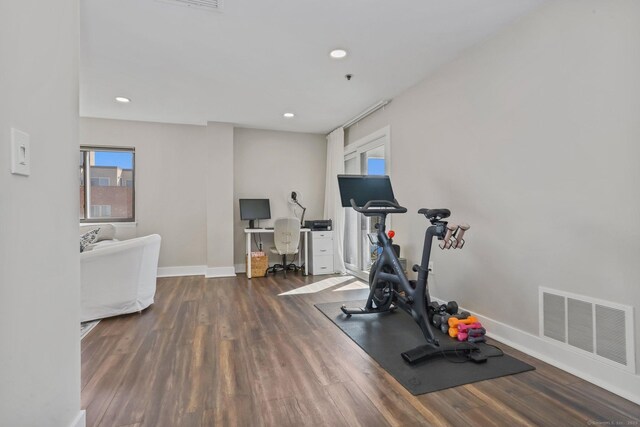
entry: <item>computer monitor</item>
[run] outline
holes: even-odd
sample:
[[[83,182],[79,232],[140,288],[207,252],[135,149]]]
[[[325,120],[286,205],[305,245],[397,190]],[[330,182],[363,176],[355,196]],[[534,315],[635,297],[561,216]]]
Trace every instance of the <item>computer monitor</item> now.
[[[270,203],[269,199],[240,199],[239,202],[241,220],[249,220],[249,228],[254,228],[254,220],[267,219],[271,219],[270,208]]]
[[[354,199],[355,203],[358,207],[362,207],[368,202],[372,200],[386,200],[395,202],[395,199],[389,176],[383,175],[338,175],[338,180],[341,197],[341,202],[343,207],[351,207],[350,199]]]

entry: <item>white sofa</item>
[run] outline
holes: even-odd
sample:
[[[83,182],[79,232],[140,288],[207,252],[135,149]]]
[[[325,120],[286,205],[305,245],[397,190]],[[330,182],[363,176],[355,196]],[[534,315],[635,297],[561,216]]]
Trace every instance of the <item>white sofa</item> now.
[[[93,249],[80,253],[81,267],[81,322],[141,311],[153,303],[155,294],[158,262],[161,240],[159,235],[155,234],[123,241],[104,241],[97,244]]]

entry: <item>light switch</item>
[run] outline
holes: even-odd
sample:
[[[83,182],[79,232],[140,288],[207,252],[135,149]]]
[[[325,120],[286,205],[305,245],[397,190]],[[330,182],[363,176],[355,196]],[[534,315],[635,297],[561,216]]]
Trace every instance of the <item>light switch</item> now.
[[[11,132],[11,137],[12,161],[11,170],[12,174],[28,176],[30,175],[30,138],[28,134],[12,127]]]

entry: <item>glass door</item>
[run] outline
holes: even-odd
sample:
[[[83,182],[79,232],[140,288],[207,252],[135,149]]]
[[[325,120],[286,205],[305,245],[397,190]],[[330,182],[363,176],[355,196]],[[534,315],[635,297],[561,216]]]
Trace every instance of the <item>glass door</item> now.
[[[379,219],[375,217],[366,217],[361,214],[357,214],[360,218],[360,232],[359,234],[361,259],[360,270],[368,276],[370,268],[377,258],[378,254],[376,231],[375,226]],[[364,174],[369,175],[384,175],[386,170],[385,153],[385,149],[384,145],[379,145],[369,149],[364,149],[360,154],[361,165]]]
[[[360,214],[350,208],[345,208],[345,226],[344,251],[344,260],[346,268],[351,271],[359,271],[359,255],[358,244],[359,240],[358,236],[359,232]],[[345,174],[360,174],[360,163],[357,153],[353,153],[345,157]]]
[[[344,262],[349,272],[367,281],[370,267],[377,257],[378,253],[375,236],[377,219],[365,216],[356,212],[350,208],[345,208]],[[367,138],[345,148],[345,174],[385,175],[389,173],[388,157],[389,143],[388,131],[381,136],[379,132]]]

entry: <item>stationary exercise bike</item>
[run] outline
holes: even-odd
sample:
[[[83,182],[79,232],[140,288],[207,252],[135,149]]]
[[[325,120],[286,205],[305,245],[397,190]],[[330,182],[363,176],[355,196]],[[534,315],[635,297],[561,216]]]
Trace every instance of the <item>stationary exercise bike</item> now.
[[[418,213],[423,214],[431,223],[425,233],[421,265],[413,265],[413,271],[418,273],[417,280],[409,280],[401,267],[398,257],[386,232],[386,215],[406,213],[407,209],[399,205],[394,196],[389,176],[338,175],[338,179],[343,207],[350,207],[368,217],[377,217],[377,243],[380,249],[377,259],[371,267],[369,279],[370,292],[364,308],[353,308],[341,307],[342,312],[349,317],[353,315],[388,312],[400,308],[410,314],[422,331],[427,344],[402,353],[402,357],[409,363],[413,364],[431,357],[448,353],[467,354],[477,350],[477,346],[469,343],[461,343],[452,348],[443,348],[431,329],[428,308],[431,303],[427,284],[428,268],[433,238],[440,240],[450,240],[453,230],[444,219],[450,216],[449,209],[420,209]]]

